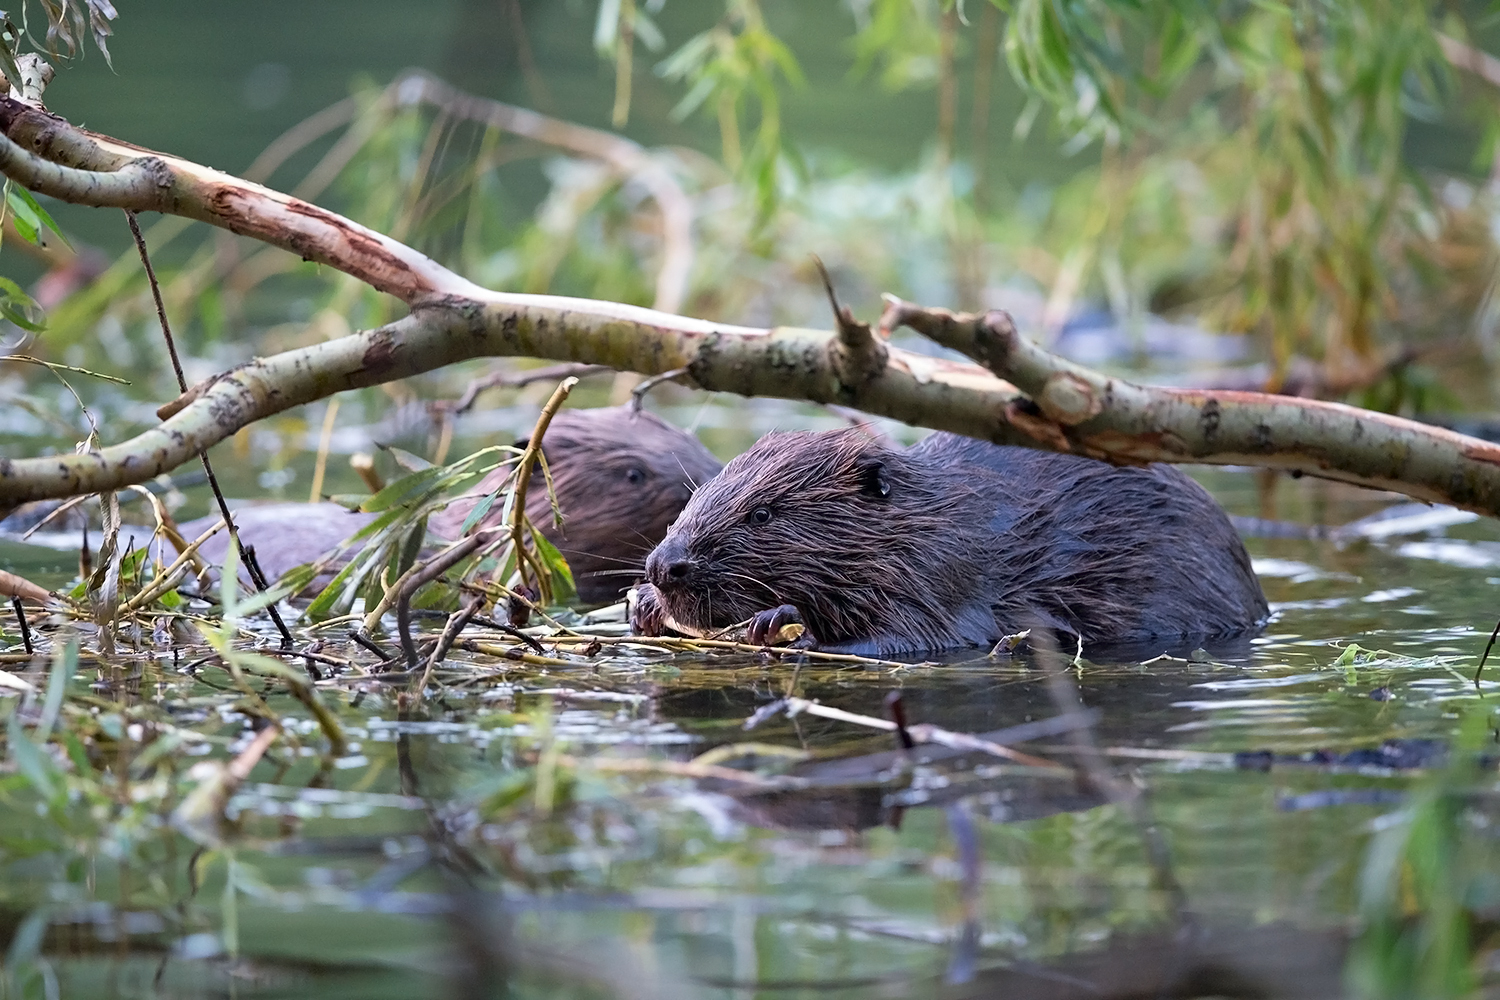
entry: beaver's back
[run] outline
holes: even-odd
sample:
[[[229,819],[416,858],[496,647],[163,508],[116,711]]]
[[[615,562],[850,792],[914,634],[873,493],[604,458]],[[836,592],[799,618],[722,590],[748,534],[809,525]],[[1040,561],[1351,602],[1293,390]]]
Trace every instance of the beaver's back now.
[[[933,434],[910,450],[937,469],[969,469],[962,477],[985,496],[995,536],[991,573],[987,580],[999,630],[1012,631],[1038,624],[1063,629],[1094,642],[1190,640],[1243,632],[1266,620],[1268,608],[1244,546],[1225,513],[1199,484],[1172,466],[1117,467],[1086,457],[996,445],[949,434]]]

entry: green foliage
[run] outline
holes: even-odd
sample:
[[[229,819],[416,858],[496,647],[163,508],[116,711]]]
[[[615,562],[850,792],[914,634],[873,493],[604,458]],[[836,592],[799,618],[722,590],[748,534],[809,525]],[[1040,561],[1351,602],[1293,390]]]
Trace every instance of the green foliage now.
[[[66,246],[67,242],[56,223],[29,191],[6,180],[4,187],[4,202],[2,218],[10,223],[20,238],[33,245],[45,246],[44,232],[52,232]],[[29,332],[40,332],[46,328],[46,316],[37,302],[15,282],[0,276],[0,317]]]
[[[1042,225],[1015,235],[1037,245],[1022,267],[1061,305],[1100,290],[1123,318],[1161,307],[1191,311],[1212,327],[1259,332],[1281,372],[1295,353],[1323,359],[1332,383],[1364,383],[1385,342],[1422,337],[1471,319],[1488,278],[1436,273],[1424,262],[1472,246],[1466,213],[1438,203],[1406,166],[1403,150],[1412,117],[1433,118],[1454,108],[1460,94],[1441,37],[1468,32],[1459,14],[1431,4],[1384,0],[1345,4],[1290,0],[1261,3],[1014,0],[1004,4],[1003,54],[1015,78],[1036,102],[1051,107],[1071,149],[1100,144],[1103,160],[1060,188]],[[685,89],[678,114],[702,108],[718,116],[725,163],[750,180],[762,224],[785,193],[773,169],[782,145],[777,88],[800,77],[794,60],[753,3],[728,0],[721,24],[685,42],[657,68]],[[942,64],[943,17],[954,5],[933,0],[866,0],[853,4],[855,73],[878,71],[887,90],[932,86],[957,70]],[[1381,382],[1370,399],[1420,410],[1434,401],[1417,387]],[[740,154],[739,110],[750,98],[758,103],[762,123],[750,153]],[[1497,135],[1493,100],[1476,107],[1482,128]],[[1036,103],[1016,126],[1028,128]]]
[[[403,476],[357,506],[360,510],[381,515],[343,543],[331,556],[334,560],[347,553],[354,554],[309,606],[305,614],[311,622],[348,613],[356,598],[363,598],[367,608],[373,608],[384,595],[387,588],[414,564],[426,534],[427,518],[493,466],[498,453],[508,449],[486,448],[447,466],[434,466]],[[310,565],[291,572],[295,584],[312,581],[318,568]]]
[[[690,39],[656,68],[659,75],[687,86],[687,92],[672,112],[680,120],[701,108],[717,117],[724,163],[732,172],[742,172],[753,186],[759,219],[766,219],[775,205],[778,166],[782,144],[779,85],[782,81],[797,87],[805,83],[801,69],[787,45],[769,31],[757,0],[727,0],[724,18],[714,27]],[[757,123],[749,149],[742,142],[743,121],[752,105]]]
[[[26,189],[7,181],[5,187],[5,200],[11,223],[22,238],[35,245],[44,245],[43,234],[44,228],[58,237],[65,246],[69,246],[67,239],[53,219]]]
[[[46,320],[45,313],[32,297],[13,281],[0,276],[0,316],[24,330],[31,332],[40,332],[46,328]]]
[[[1384,0],[1360,3],[1140,4],[1112,0],[1072,5],[1023,0],[1014,6],[1006,33],[1006,54],[1017,79],[1058,109],[1060,123],[1081,138],[1105,140],[1102,166],[1075,182],[1081,217],[1054,227],[1053,243],[1090,258],[1084,268],[1116,274],[1116,308],[1135,313],[1147,307],[1153,287],[1175,271],[1192,289],[1177,300],[1222,328],[1263,331],[1282,365],[1296,352],[1324,357],[1331,372],[1347,371],[1376,357],[1378,330],[1421,309],[1403,309],[1397,293],[1414,294],[1425,284],[1409,259],[1431,256],[1435,206],[1404,165],[1402,150],[1411,114],[1432,114],[1452,100],[1454,82],[1439,45],[1439,11],[1424,3]]]
[[[1483,781],[1477,760],[1491,744],[1492,712],[1482,709],[1468,711],[1451,753],[1451,764],[1416,783],[1405,807],[1385,822],[1370,844],[1361,875],[1358,901],[1363,927],[1346,966],[1346,976],[1356,996],[1379,1000],[1413,997],[1443,998],[1472,996],[1477,983],[1474,910],[1496,861],[1491,839],[1470,834],[1469,798]]]
[[[16,58],[21,55],[23,40],[54,58],[72,58],[80,53],[85,37],[91,37],[106,62],[111,62],[107,44],[112,31],[111,22],[119,15],[110,0],[39,0],[46,19],[45,40],[39,44],[32,32],[29,16],[30,0],[21,0],[20,16],[21,28],[17,28],[10,13],[0,9],[0,71],[8,81],[20,81],[23,75]]]
[[[888,91],[899,91],[910,87],[934,84],[939,78],[940,38],[936,17],[939,4],[931,0],[871,0],[863,6],[854,6],[857,28],[852,44],[855,60],[854,73],[856,77],[862,76],[878,64],[882,84]]]
[[[362,511],[381,515],[345,541],[322,565],[306,565],[288,573],[288,585],[300,590],[314,579],[322,567],[348,554],[348,561],[308,606],[306,617],[313,622],[348,613],[357,599],[363,599],[367,613],[387,598],[389,588],[414,565],[425,544],[427,520],[499,464],[497,459],[519,455],[519,448],[495,446],[478,451],[447,465],[419,468],[358,503],[352,498],[338,498]],[[539,571],[542,602],[564,601],[576,593],[571,573],[563,556],[522,516],[522,534],[534,547],[536,555],[527,557],[527,565]],[[445,576],[453,581],[467,578],[492,565],[490,559],[498,556],[497,582],[506,583],[517,568],[510,535],[503,532],[455,565]],[[466,535],[499,504],[500,523],[509,523],[516,494],[513,473],[479,502],[462,523],[461,535]],[[440,582],[428,586],[415,603],[420,607],[449,609],[457,607],[458,589]],[[552,488],[544,476],[540,485],[535,477],[529,489]]]

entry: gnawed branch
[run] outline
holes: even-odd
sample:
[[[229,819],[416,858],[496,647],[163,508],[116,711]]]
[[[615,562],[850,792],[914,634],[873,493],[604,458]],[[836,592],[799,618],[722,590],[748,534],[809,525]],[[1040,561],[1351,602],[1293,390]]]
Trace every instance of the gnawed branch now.
[[[28,188],[34,179],[44,185],[33,189],[78,204],[160,212],[199,221],[276,246],[309,260],[336,268],[409,304],[431,295],[484,293],[481,289],[404,244],[309,203],[186,160],[155,153],[79,129],[57,117],[10,98],[0,99],[0,131],[8,141],[0,149],[0,171]]]

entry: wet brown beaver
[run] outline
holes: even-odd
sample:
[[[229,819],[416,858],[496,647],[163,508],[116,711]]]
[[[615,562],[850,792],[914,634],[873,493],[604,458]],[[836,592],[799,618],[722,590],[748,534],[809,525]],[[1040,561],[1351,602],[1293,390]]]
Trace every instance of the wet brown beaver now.
[[[527,516],[569,562],[581,602],[604,603],[617,599],[641,574],[642,560],[685,506],[695,486],[717,474],[722,465],[695,437],[644,411],[617,407],[561,411],[551,422],[543,446],[564,524],[555,527],[543,475],[538,469],[528,487]],[[378,515],[352,512],[334,503],[281,503],[246,507],[236,511],[237,525],[268,577],[274,579],[298,565],[318,560]],[[508,468],[495,469],[466,494],[430,519],[429,531],[441,539],[456,539],[471,509],[504,481]],[[221,563],[227,551],[228,537],[221,533],[208,541],[201,550],[209,563]],[[182,532],[189,541],[218,521],[217,513],[182,525]],[[498,502],[481,522],[484,526],[498,524],[504,510]]]
[[[1036,626],[1052,627],[1092,643],[1184,643],[1245,632],[1266,620],[1268,608],[1244,547],[1224,513],[1202,487],[1173,467],[1119,468],[1089,458],[999,446],[940,432],[905,450],[852,431],[769,434],[697,492],[647,563],[647,580],[635,617],[638,628],[656,633],[670,620],[690,629],[713,629],[751,620],[751,642],[763,642],[784,624],[799,620],[807,629],[801,642],[836,651],[888,655],[988,645],[1005,635]]]
[[[554,416],[542,444],[564,523],[555,528],[544,479],[539,469],[534,475],[527,491],[527,516],[569,562],[580,600],[588,604],[615,601],[640,576],[644,558],[663,537],[698,485],[714,477],[723,466],[694,436],[645,411],[633,411],[628,407],[565,410]],[[446,540],[458,537],[465,519],[478,501],[501,484],[509,470],[502,468],[492,471],[476,487],[430,520],[430,532]],[[497,503],[482,523],[498,524],[502,510]]]

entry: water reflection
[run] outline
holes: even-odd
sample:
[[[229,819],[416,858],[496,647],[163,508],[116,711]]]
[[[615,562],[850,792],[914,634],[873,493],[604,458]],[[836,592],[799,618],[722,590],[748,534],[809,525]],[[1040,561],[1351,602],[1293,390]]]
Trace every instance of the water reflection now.
[[[1115,780],[1140,792],[1140,806],[1118,799],[1075,767],[1075,733],[1065,728],[1008,735],[1018,749],[1067,765],[1049,769],[926,744],[900,749],[891,734],[805,713],[743,723],[790,694],[882,720],[899,690],[907,723],[980,734],[1041,723],[1060,714],[1056,696],[1034,656],[890,669],[837,668],[762,656],[599,656],[578,670],[536,670],[464,652],[477,677],[424,705],[379,678],[327,678],[318,688],[339,710],[350,745],[344,758],[319,764],[314,724],[294,703],[279,704],[307,752],[271,754],[228,803],[232,849],[204,853],[159,830],[171,809],[151,768],[122,771],[145,808],[132,831],[78,814],[75,834],[41,823],[19,777],[6,786],[0,915],[12,940],[29,941],[65,995],[305,995],[412,996],[513,981],[517,996],[1061,996],[1190,995],[1191,984],[1227,995],[1334,996],[1368,836],[1409,799],[1411,771],[1442,760],[1461,711],[1497,685],[1471,677],[1496,601],[1492,566],[1500,535],[1488,522],[1446,523],[1412,536],[1353,541],[1252,540],[1251,547],[1276,615],[1266,632],[1236,649],[1142,661],[1091,649],[1067,674],[1092,713],[1090,739]],[[165,658],[93,689],[125,710],[157,704],[160,723],[205,728],[194,753],[233,754],[255,735],[243,695],[195,683]],[[121,762],[136,758],[154,737],[149,723],[117,728]],[[712,765],[756,776],[702,771],[703,753],[732,745]]]

